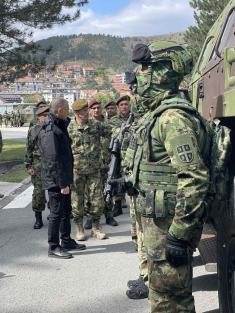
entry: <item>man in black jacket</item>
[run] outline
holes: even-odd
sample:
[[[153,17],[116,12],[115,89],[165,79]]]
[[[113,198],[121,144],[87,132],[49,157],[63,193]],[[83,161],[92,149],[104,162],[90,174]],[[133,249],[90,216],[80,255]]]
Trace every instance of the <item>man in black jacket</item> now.
[[[73,160],[67,128],[69,121],[68,115],[69,109],[68,102],[62,98],[56,98],[51,103],[51,109],[49,114],[43,125],[39,134],[39,144],[42,155],[42,185],[45,190],[48,190],[50,207],[49,223],[48,228],[48,239],[49,247],[48,256],[58,258],[71,258],[72,254],[68,253],[68,250],[83,250],[87,247],[84,245],[78,244],[70,237],[71,229],[70,217],[71,209],[70,186],[73,181]],[[59,232],[61,239],[61,246],[59,239]]]

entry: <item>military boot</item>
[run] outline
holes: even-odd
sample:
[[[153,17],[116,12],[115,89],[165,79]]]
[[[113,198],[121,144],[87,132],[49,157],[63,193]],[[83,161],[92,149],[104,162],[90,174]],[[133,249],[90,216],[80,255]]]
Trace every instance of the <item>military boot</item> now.
[[[131,289],[132,288],[138,285],[142,284],[143,280],[144,279],[140,276],[138,279],[134,280],[129,280],[127,283],[127,287]]]
[[[76,226],[76,234],[75,236],[76,240],[81,241],[85,241],[86,239],[86,238],[83,226],[82,224],[75,224]]]
[[[119,215],[123,214],[122,207],[122,200],[116,200],[113,208],[113,217],[119,216]]]
[[[91,236],[97,239],[102,240],[107,238],[106,234],[105,233],[101,231],[101,227],[99,223],[100,222],[95,222],[97,223],[92,223],[92,227]]]
[[[85,229],[91,229],[92,227],[92,218],[89,216],[88,215],[86,222],[84,226]]]
[[[148,288],[145,284],[143,279],[141,278],[137,279],[139,280],[133,281],[129,281],[128,284],[128,288],[130,285],[130,289],[126,291],[126,294],[128,298],[133,299],[143,299],[148,298],[148,294],[149,292]]]
[[[106,224],[113,226],[118,226],[118,222],[111,216],[106,216]]]
[[[42,228],[43,224],[42,217],[42,213],[40,212],[35,212],[35,216],[36,220],[33,227],[34,229],[38,229]]]

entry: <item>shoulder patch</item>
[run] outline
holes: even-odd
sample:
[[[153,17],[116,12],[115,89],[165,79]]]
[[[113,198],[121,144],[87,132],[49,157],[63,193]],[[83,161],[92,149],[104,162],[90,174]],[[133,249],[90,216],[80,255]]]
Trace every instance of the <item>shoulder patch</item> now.
[[[179,157],[183,163],[191,163],[193,160],[194,156],[192,152],[191,148],[189,144],[182,144],[184,145],[180,145],[176,147],[177,152]]]
[[[172,155],[171,155],[173,163],[177,166],[185,166],[199,163],[200,161],[200,152],[199,154],[196,138],[191,134],[184,134],[174,137],[170,142],[170,150]]]

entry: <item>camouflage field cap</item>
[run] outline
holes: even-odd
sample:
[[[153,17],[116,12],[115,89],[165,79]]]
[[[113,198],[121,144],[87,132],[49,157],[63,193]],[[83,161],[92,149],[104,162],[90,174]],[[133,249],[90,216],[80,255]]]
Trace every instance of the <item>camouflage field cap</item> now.
[[[47,106],[47,102],[43,99],[41,99],[41,100],[37,102],[36,107],[37,109],[40,105],[40,107],[45,106]]]
[[[74,111],[79,111],[84,108],[87,107],[88,107],[88,103],[87,100],[83,99],[78,99],[80,100],[76,100],[72,105],[73,112]]]
[[[44,105],[46,106],[41,107],[36,110],[36,115],[38,116],[42,114],[47,112],[48,114],[50,107],[48,105]]]

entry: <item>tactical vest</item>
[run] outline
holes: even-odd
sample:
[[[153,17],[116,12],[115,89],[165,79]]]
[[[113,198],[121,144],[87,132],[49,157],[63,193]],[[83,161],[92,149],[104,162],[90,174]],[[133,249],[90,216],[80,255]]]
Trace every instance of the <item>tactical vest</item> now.
[[[195,126],[197,136],[200,136],[200,130],[202,126],[202,118],[196,110],[186,100],[178,98],[174,98],[162,101],[161,105],[152,112],[147,113],[140,119],[138,124],[134,130],[134,135],[133,135],[126,153],[124,165],[132,171],[131,180],[134,186],[140,193],[144,197],[139,197],[140,201],[138,208],[142,216],[151,217],[162,218],[168,215],[174,215],[174,211],[176,203],[176,195],[178,180],[175,168],[169,163],[161,163],[151,161],[151,131],[152,129],[163,112],[169,109],[179,109],[185,112]],[[208,147],[209,143],[205,142],[204,146]],[[210,139],[204,138],[205,141]],[[205,154],[202,150],[202,155]]]

